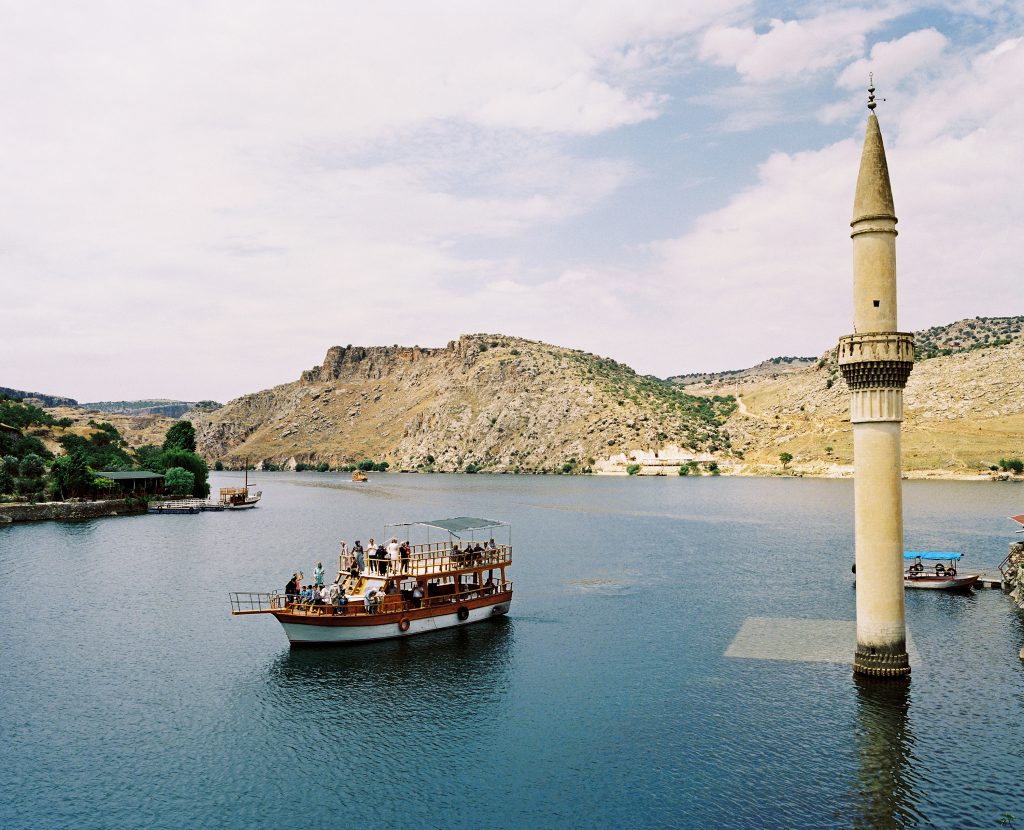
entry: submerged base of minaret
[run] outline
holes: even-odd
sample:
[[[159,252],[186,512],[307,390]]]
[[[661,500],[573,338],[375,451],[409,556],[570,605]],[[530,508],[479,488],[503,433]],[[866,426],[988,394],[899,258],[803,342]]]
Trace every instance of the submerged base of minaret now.
[[[887,678],[892,679],[909,678],[911,670],[905,642],[890,647],[866,646],[858,643],[855,653],[853,668],[855,674],[867,677]]]

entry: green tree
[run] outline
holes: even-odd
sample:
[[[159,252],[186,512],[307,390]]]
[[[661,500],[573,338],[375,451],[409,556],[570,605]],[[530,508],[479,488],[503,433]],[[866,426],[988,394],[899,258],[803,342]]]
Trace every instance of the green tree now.
[[[791,461],[793,460],[793,456],[788,452],[784,452],[779,455],[779,458],[784,468],[786,468]]]
[[[135,450],[134,456],[135,464],[139,470],[160,473],[164,471],[162,464],[162,456],[163,450],[159,447],[153,444],[146,444]]]
[[[214,468],[217,471],[222,471],[224,470],[224,466],[221,460],[217,460],[215,463]]]
[[[195,431],[191,422],[186,420],[176,422],[168,431],[163,446],[163,450],[180,449],[195,453],[196,449]]]
[[[35,454],[28,454],[22,458],[19,464],[19,474],[24,477],[38,478],[43,476],[45,472],[45,464],[42,458]]]
[[[634,463],[627,466],[626,471],[629,476],[634,476],[638,474],[642,465]]]
[[[13,494],[15,490],[15,477],[9,472],[5,463],[2,462],[6,459],[0,459],[0,495]]]
[[[678,470],[678,476],[688,476],[690,472],[690,468],[685,465],[681,465]]]
[[[194,477],[192,495],[197,498],[204,498],[209,495],[208,468],[204,460],[197,454],[180,449],[171,449],[163,452],[160,457],[163,470],[168,470],[173,467],[183,468],[191,472]]]
[[[358,469],[365,472],[374,470],[376,466],[375,462],[369,459],[365,459],[358,464]]]
[[[322,462],[317,465],[316,470],[318,472],[328,472],[330,468],[328,462]]]
[[[51,466],[50,474],[52,486],[62,499],[81,496],[87,494],[94,486],[95,476],[88,466],[83,456],[78,453],[69,453],[55,459]]]
[[[173,495],[187,495],[193,492],[195,484],[195,475],[190,471],[181,467],[170,467],[165,474],[164,485],[167,492]]]

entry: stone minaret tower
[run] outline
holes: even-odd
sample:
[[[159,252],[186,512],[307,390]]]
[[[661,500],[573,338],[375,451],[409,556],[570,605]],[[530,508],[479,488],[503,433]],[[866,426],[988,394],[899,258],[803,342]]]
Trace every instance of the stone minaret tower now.
[[[897,308],[895,247],[897,223],[882,138],[875,112],[874,86],[869,86],[869,115],[858,177],[852,218],[854,333],[839,339],[838,363],[851,393],[850,418],[854,435],[857,645],[854,660],[854,673],[884,677],[898,677],[910,674],[906,645],[903,575],[903,530],[901,476],[901,423],[903,419],[903,391],[914,361],[913,335],[897,332]]]

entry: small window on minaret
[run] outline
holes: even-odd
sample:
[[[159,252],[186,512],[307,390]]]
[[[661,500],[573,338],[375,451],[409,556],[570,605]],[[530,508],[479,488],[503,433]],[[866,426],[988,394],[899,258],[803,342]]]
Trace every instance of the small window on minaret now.
[[[876,309],[877,308],[880,306],[880,300],[876,299],[877,300],[873,300],[873,305]]]

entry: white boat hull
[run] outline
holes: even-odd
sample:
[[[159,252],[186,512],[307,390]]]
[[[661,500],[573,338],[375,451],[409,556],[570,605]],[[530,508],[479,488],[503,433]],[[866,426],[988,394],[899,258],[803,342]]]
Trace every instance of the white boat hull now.
[[[965,590],[971,588],[979,578],[978,573],[951,577],[927,576],[904,576],[904,588],[935,590]]]
[[[463,620],[459,619],[457,611],[454,607],[451,613],[441,614],[434,616],[407,619],[408,628],[402,632],[398,621],[363,625],[329,625],[279,620],[290,642],[295,645],[306,644],[355,643],[406,637],[438,630],[467,625],[509,613],[511,598],[497,603],[468,609],[468,616]]]

